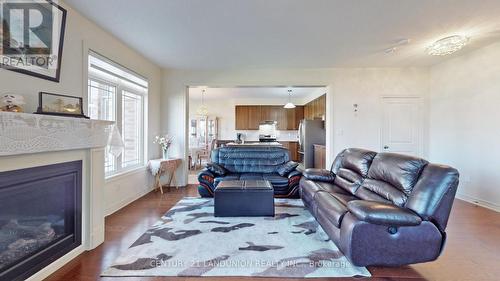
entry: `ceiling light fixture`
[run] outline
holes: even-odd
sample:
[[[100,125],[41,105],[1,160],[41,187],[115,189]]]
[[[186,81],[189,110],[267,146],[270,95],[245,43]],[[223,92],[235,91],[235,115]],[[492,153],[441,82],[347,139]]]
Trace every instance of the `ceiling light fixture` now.
[[[284,108],[288,109],[292,109],[296,107],[292,102],[291,99],[292,91],[290,88],[288,91],[288,101],[284,106]]]
[[[454,35],[447,37],[443,38],[435,42],[427,48],[427,54],[435,56],[442,56],[451,54],[461,49],[468,43],[470,38],[465,36],[459,35]]]
[[[198,108],[197,113],[198,115],[203,116],[207,116],[208,114],[208,110],[204,103],[205,89],[202,90],[201,101],[201,106]]]

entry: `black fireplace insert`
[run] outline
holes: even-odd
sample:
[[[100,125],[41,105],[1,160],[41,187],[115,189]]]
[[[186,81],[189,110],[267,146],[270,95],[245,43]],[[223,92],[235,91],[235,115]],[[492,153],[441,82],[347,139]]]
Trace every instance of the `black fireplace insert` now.
[[[82,201],[82,160],[64,163],[10,171],[0,173],[0,280],[24,280],[38,271],[77,247],[81,244],[81,233],[82,221],[81,217]]]

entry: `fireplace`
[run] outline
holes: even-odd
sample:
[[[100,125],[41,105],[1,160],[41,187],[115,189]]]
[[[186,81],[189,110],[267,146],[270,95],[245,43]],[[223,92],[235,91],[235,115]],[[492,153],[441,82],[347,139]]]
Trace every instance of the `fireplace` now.
[[[82,160],[64,163],[4,172],[0,172],[0,280],[24,280],[49,264],[81,245],[81,233],[82,221],[81,217],[82,203]]]

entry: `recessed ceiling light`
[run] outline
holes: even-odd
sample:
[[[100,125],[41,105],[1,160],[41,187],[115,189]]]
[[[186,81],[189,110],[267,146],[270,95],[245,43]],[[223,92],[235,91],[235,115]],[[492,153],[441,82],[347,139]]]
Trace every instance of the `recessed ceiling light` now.
[[[463,48],[469,41],[469,37],[458,35],[454,35],[447,37],[443,38],[435,42],[427,48],[427,52],[429,55],[440,56],[448,55],[453,53]]]

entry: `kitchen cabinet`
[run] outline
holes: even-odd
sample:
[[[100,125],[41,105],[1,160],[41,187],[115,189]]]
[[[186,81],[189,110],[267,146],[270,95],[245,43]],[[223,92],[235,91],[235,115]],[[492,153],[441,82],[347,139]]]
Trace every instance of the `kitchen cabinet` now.
[[[272,120],[277,122],[277,130],[298,130],[299,121],[304,118],[304,106],[298,106],[294,109],[286,109],[279,105],[237,105],[235,109],[235,126],[236,130],[258,130],[259,124],[264,121]]]
[[[249,125],[249,107],[247,106],[236,106],[235,109],[236,122],[235,127],[236,130],[247,130]]]
[[[326,94],[325,94],[312,101],[308,103],[304,106],[304,118],[313,120],[314,119],[322,119],[326,114]]]
[[[277,123],[277,129],[280,130],[287,130],[287,118],[285,109],[281,106],[260,106],[261,108],[261,121],[276,121]]]
[[[247,129],[250,130],[258,130],[259,128],[259,124],[263,121],[261,117],[261,114],[262,110],[261,106],[248,106],[248,125]]]
[[[321,169],[325,169],[326,167],[326,147],[323,145],[319,145],[315,144],[314,146],[313,144],[314,150],[314,168]]]
[[[286,112],[286,130],[298,130],[299,125],[301,120],[304,119],[304,106],[296,106],[296,108],[292,109],[284,109]]]
[[[292,161],[299,162],[299,154],[298,152],[299,146],[298,142],[288,142],[280,141],[280,142],[283,146],[283,147],[288,149],[290,154],[290,160]]]

